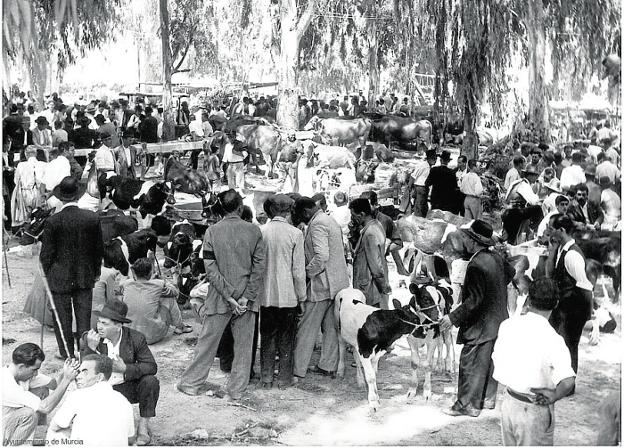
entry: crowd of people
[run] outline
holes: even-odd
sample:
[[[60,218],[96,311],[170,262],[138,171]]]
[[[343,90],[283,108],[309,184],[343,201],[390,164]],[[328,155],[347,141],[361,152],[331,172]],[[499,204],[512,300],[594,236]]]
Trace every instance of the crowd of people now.
[[[18,153],[22,159],[14,171],[15,187],[10,215],[14,226],[23,223],[34,208],[46,203],[57,211],[47,219],[41,239],[40,262],[59,316],[52,321],[58,347],[57,357],[66,361],[57,379],[36,374],[46,356],[36,344],[26,343],[16,348],[3,378],[3,430],[4,444],[26,440],[67,394],[48,427],[47,439],[69,438],[95,444],[151,444],[150,420],[155,417],[160,393],[157,366],[167,360],[154,358],[149,346],[164,339],[172,329],[178,335],[194,331],[182,318],[176,286],[153,275],[152,260],[143,257],[132,264],[133,280],[123,280],[117,271],[101,267],[104,250],[98,214],[77,206],[85,171],[72,152],[80,145],[95,149],[94,165],[100,179],[116,174],[140,177],[131,139],[158,141],[161,130],[158,108],[140,105],[131,110],[122,101],[64,108],[59,96],[52,96],[48,109],[34,120],[35,128],[23,130],[24,111],[17,103],[3,125],[11,132],[6,164]],[[620,229],[620,155],[618,138],[603,131],[595,136],[599,146],[584,141],[556,150],[545,144],[520,144],[504,179],[505,209],[502,214],[503,239],[513,245],[536,236],[549,247],[552,278],[537,280],[530,287],[526,314],[508,319],[507,286],[514,275],[510,266],[494,249],[493,227],[484,220],[482,174],[490,161],[459,158],[451,169],[451,152],[429,149],[412,169],[401,212],[425,218],[429,209],[441,209],[462,215],[472,221],[461,229],[466,235],[464,251],[469,257],[461,303],[438,323],[443,331],[457,326],[461,351],[457,399],[447,412],[451,416],[478,416],[483,410],[496,408],[497,383],[505,385],[501,421],[504,444],[554,444],[554,403],[574,391],[579,354],[565,342],[549,319],[558,301],[591,295],[592,286],[585,273],[585,260],[571,236],[573,229]],[[245,144],[230,133],[222,160],[208,142],[203,163],[224,216],[206,230],[201,248],[206,274],[203,293],[190,301],[201,324],[193,357],[175,386],[180,393],[193,396],[206,395],[233,401],[241,400],[254,376],[262,388],[290,388],[310,374],[334,377],[338,363],[338,331],[333,307],[336,294],[351,285],[363,293],[368,305],[389,310],[390,287],[387,257],[403,246],[394,220],[380,211],[376,193],[372,190],[355,199],[338,190],[329,205],[325,194],[314,195],[296,187],[293,193],[271,195],[263,205],[268,221],[261,225],[245,214],[240,190],[244,185],[244,163],[249,160]],[[183,102],[177,115],[178,126],[189,126],[181,133],[199,141],[212,136],[214,115],[255,114],[260,107],[271,111],[270,101],[243,99],[228,110],[224,104],[200,112],[198,120]],[[319,110],[352,115],[363,99],[318,105]],[[206,383],[215,358],[229,375],[223,388]],[[301,147],[291,133],[292,164],[308,163]],[[377,110],[402,110],[395,96],[388,104],[380,99]],[[310,365],[319,334],[321,341],[320,359]],[[138,403],[140,419],[135,429],[131,403]],[[260,375],[254,373],[258,343],[260,347]],[[520,346],[517,335],[533,335]],[[225,175],[228,188],[217,187]],[[75,379],[78,390],[66,392]],[[104,429],[100,422],[112,414]]]

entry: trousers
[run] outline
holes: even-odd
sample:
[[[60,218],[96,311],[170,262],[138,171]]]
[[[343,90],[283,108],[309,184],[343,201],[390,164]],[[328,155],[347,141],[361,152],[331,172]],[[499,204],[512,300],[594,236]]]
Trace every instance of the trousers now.
[[[231,323],[228,323],[220,340],[216,356],[219,358],[220,364],[220,369],[224,372],[229,373],[231,370],[234,357],[234,341],[232,333]],[[252,345],[252,357],[250,367],[250,378],[253,378],[254,374],[254,370],[253,368],[255,364],[259,333],[258,321],[259,313],[256,313],[256,317],[254,327],[254,333]]]
[[[501,426],[503,445],[508,446],[552,446],[554,441],[555,416],[554,409],[554,405],[543,406],[532,403],[526,403],[515,398],[505,392],[501,405]]]
[[[466,196],[464,200],[464,217],[468,219],[481,219],[482,213],[482,206],[481,199],[477,197],[473,196]]]
[[[335,371],[338,363],[338,337],[336,329],[333,305],[334,301],[330,299],[318,302],[305,302],[305,310],[298,324],[295,342],[294,363],[293,374],[299,377],[305,377],[310,359],[311,359],[319,329],[322,331],[322,347],[321,356],[318,363],[318,367],[327,371]]]
[[[460,357],[459,370],[457,406],[462,407],[471,406],[479,411],[484,408],[484,401],[495,403],[498,383],[492,378],[493,368],[493,363],[491,357],[495,341],[493,340],[480,344],[465,344],[462,349]]]
[[[278,382],[285,385],[290,384],[293,379],[293,349],[296,326],[296,307],[281,308],[275,307],[261,307],[260,315],[261,353],[261,378],[263,383],[272,383],[275,365],[275,357],[277,352],[279,355],[279,369]]]
[[[47,420],[46,415],[27,407],[16,408],[7,406],[2,406],[3,446],[11,445],[9,446],[24,445],[33,436],[37,425],[46,424]],[[44,386],[28,390],[43,400],[49,395],[49,389]]]
[[[76,343],[79,345],[78,339],[82,334],[90,329],[90,325],[92,306],[92,289],[79,289],[66,293],[52,292],[62,329],[58,327],[57,319],[54,319],[54,329],[60,353],[62,357],[67,358],[68,356],[73,358],[75,349],[74,336],[72,332],[72,307],[76,320],[76,328],[78,337]],[[65,350],[61,336],[61,329],[68,346],[69,354]]]
[[[428,210],[428,188],[423,186],[415,186],[413,196],[414,200],[413,215],[421,217],[426,217]]]
[[[227,168],[227,172],[228,187],[231,189],[240,189],[244,188],[245,169],[243,162],[229,162]]]
[[[194,358],[183,374],[179,384],[191,388],[200,388],[208,377],[211,368],[223,333],[227,325],[231,320],[231,325],[234,344],[234,356],[231,373],[227,383],[226,390],[232,398],[239,399],[249,382],[252,353],[252,345],[256,313],[248,310],[242,316],[234,316],[230,313],[207,315],[203,317],[202,326],[195,349]]]
[[[146,418],[155,417],[155,410],[159,397],[160,387],[159,380],[153,375],[146,375],[136,380],[128,381],[113,386],[113,389],[122,394],[132,404],[138,403],[140,416]]]

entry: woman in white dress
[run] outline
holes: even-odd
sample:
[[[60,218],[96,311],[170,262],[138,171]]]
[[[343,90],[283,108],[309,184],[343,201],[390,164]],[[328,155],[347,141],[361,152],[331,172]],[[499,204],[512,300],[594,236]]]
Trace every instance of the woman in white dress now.
[[[24,152],[27,160],[18,164],[15,171],[15,188],[12,195],[11,202],[11,210],[13,221],[12,225],[17,228],[29,220],[30,214],[33,209],[43,204],[43,198],[40,189],[41,182],[45,171],[46,164],[36,159],[37,150],[35,146],[29,145]]]

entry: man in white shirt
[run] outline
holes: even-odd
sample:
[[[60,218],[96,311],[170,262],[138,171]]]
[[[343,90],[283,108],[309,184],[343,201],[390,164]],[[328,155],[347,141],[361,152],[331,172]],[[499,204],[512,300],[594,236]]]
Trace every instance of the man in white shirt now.
[[[529,288],[528,311],[524,314],[512,317],[501,323],[492,356],[494,367],[493,378],[506,387],[501,407],[501,423],[504,446],[516,446],[553,445],[555,420],[554,403],[568,395],[575,385],[575,374],[571,366],[570,354],[562,337],[556,333],[549,322],[552,311],[557,305],[558,294],[555,282],[547,278],[542,278],[533,282]]]
[[[457,182],[458,187],[461,187],[461,183],[463,176],[467,174],[468,171],[467,166],[467,157],[464,155],[460,155],[457,160],[456,176]]]
[[[524,242],[530,228],[535,230],[543,216],[539,198],[530,185],[535,184],[539,174],[534,165],[528,165],[522,172],[522,178],[512,183],[507,191],[506,200],[508,206],[501,215],[503,226],[503,234],[509,244],[518,244]]]
[[[552,217],[557,214],[566,214],[567,212],[570,201],[569,201],[568,197],[560,194],[557,194],[554,202],[555,208],[546,213],[546,214],[540,223],[537,230],[537,238],[543,238],[550,223]],[[547,240],[545,244],[548,244]]]
[[[108,381],[112,374],[113,362],[109,357],[97,354],[91,354],[85,356],[82,360],[76,382],[78,389],[70,393],[55,415],[49,427],[46,442],[52,444],[56,444],[60,441],[69,439],[72,443],[88,446],[128,446],[134,443],[135,430],[133,408],[126,398],[120,393],[114,390]]]
[[[62,154],[60,152],[58,148],[52,148],[49,153],[50,160],[45,169],[42,182],[42,187],[48,196],[47,202],[50,208],[60,209],[62,203],[55,197],[51,195],[52,190],[66,177],[71,175],[71,166],[69,160]]]
[[[468,161],[468,173],[462,178],[460,190],[465,196],[464,203],[464,216],[466,219],[473,220],[480,219],[482,214],[482,207],[481,196],[483,193],[483,186],[480,178],[477,172],[477,165],[476,160],[472,159]]]
[[[546,271],[557,284],[560,301],[550,318],[550,323],[563,338],[570,352],[572,369],[576,372],[578,368],[578,346],[585,323],[591,318],[594,286],[587,278],[585,258],[581,250],[570,235],[575,226],[568,215],[558,215],[553,218],[549,227],[550,239],[549,256],[546,262]]]
[[[600,153],[597,158],[598,165],[596,167],[596,178],[599,179],[606,176],[610,179],[611,183],[615,183],[620,177],[620,172],[616,166],[609,158],[605,153]]]
[[[106,184],[106,180],[113,176],[117,175],[117,160],[115,152],[112,148],[112,136],[107,134],[102,136],[102,145],[96,150],[95,161],[97,172],[97,181],[100,198],[100,207],[103,208],[107,189]]]
[[[198,141],[204,139],[204,133],[201,122],[196,119],[196,114],[190,114],[189,132],[193,141]]]
[[[586,179],[584,171],[581,165],[583,161],[583,155],[579,152],[575,152],[577,153],[572,154],[572,165],[569,166],[563,169],[561,174],[560,185],[563,191],[570,189],[573,186],[586,182]]]
[[[246,144],[236,138],[236,131],[230,131],[226,133],[228,140],[224,147],[223,164],[227,163],[226,173],[229,189],[236,189],[239,191],[244,188],[245,182],[245,176],[244,161],[248,154],[246,150],[247,148]]]
[[[414,199],[413,214],[420,217],[426,217],[428,210],[428,189],[425,185],[430,172],[431,167],[437,162],[437,154],[435,149],[431,149],[426,151],[426,159],[418,161],[411,174],[408,189],[411,193]]]
[[[599,181],[602,190],[601,195],[601,206],[604,218],[601,229],[606,230],[614,230],[621,218],[621,200],[617,193],[613,190],[613,185],[610,178],[606,176],[602,176]]]
[[[67,359],[58,380],[38,373],[42,363],[45,359],[45,355],[38,345],[31,343],[26,343],[18,346],[12,353],[12,362],[3,369],[2,376],[2,413],[3,445],[17,446],[25,444],[32,435],[38,423],[38,415],[47,415],[59,404],[67,388],[76,376],[77,372],[78,361]],[[48,395],[49,389],[53,389],[52,393]]]

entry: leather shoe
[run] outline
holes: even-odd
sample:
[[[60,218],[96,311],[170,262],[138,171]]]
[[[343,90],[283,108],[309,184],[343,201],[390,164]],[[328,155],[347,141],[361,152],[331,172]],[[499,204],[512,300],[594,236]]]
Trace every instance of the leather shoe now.
[[[187,395],[192,396],[197,396],[202,394],[201,388],[195,388],[178,384],[176,384],[176,386],[177,390]]]
[[[315,365],[316,366],[310,367],[309,367],[307,371],[311,373],[313,373],[325,376],[329,376],[333,377],[335,376],[335,372],[325,370]]]
[[[454,405],[450,409],[445,409],[441,411],[447,415],[454,416],[464,416],[477,417],[480,415],[480,411],[476,409],[471,406],[467,406],[462,408]]]

